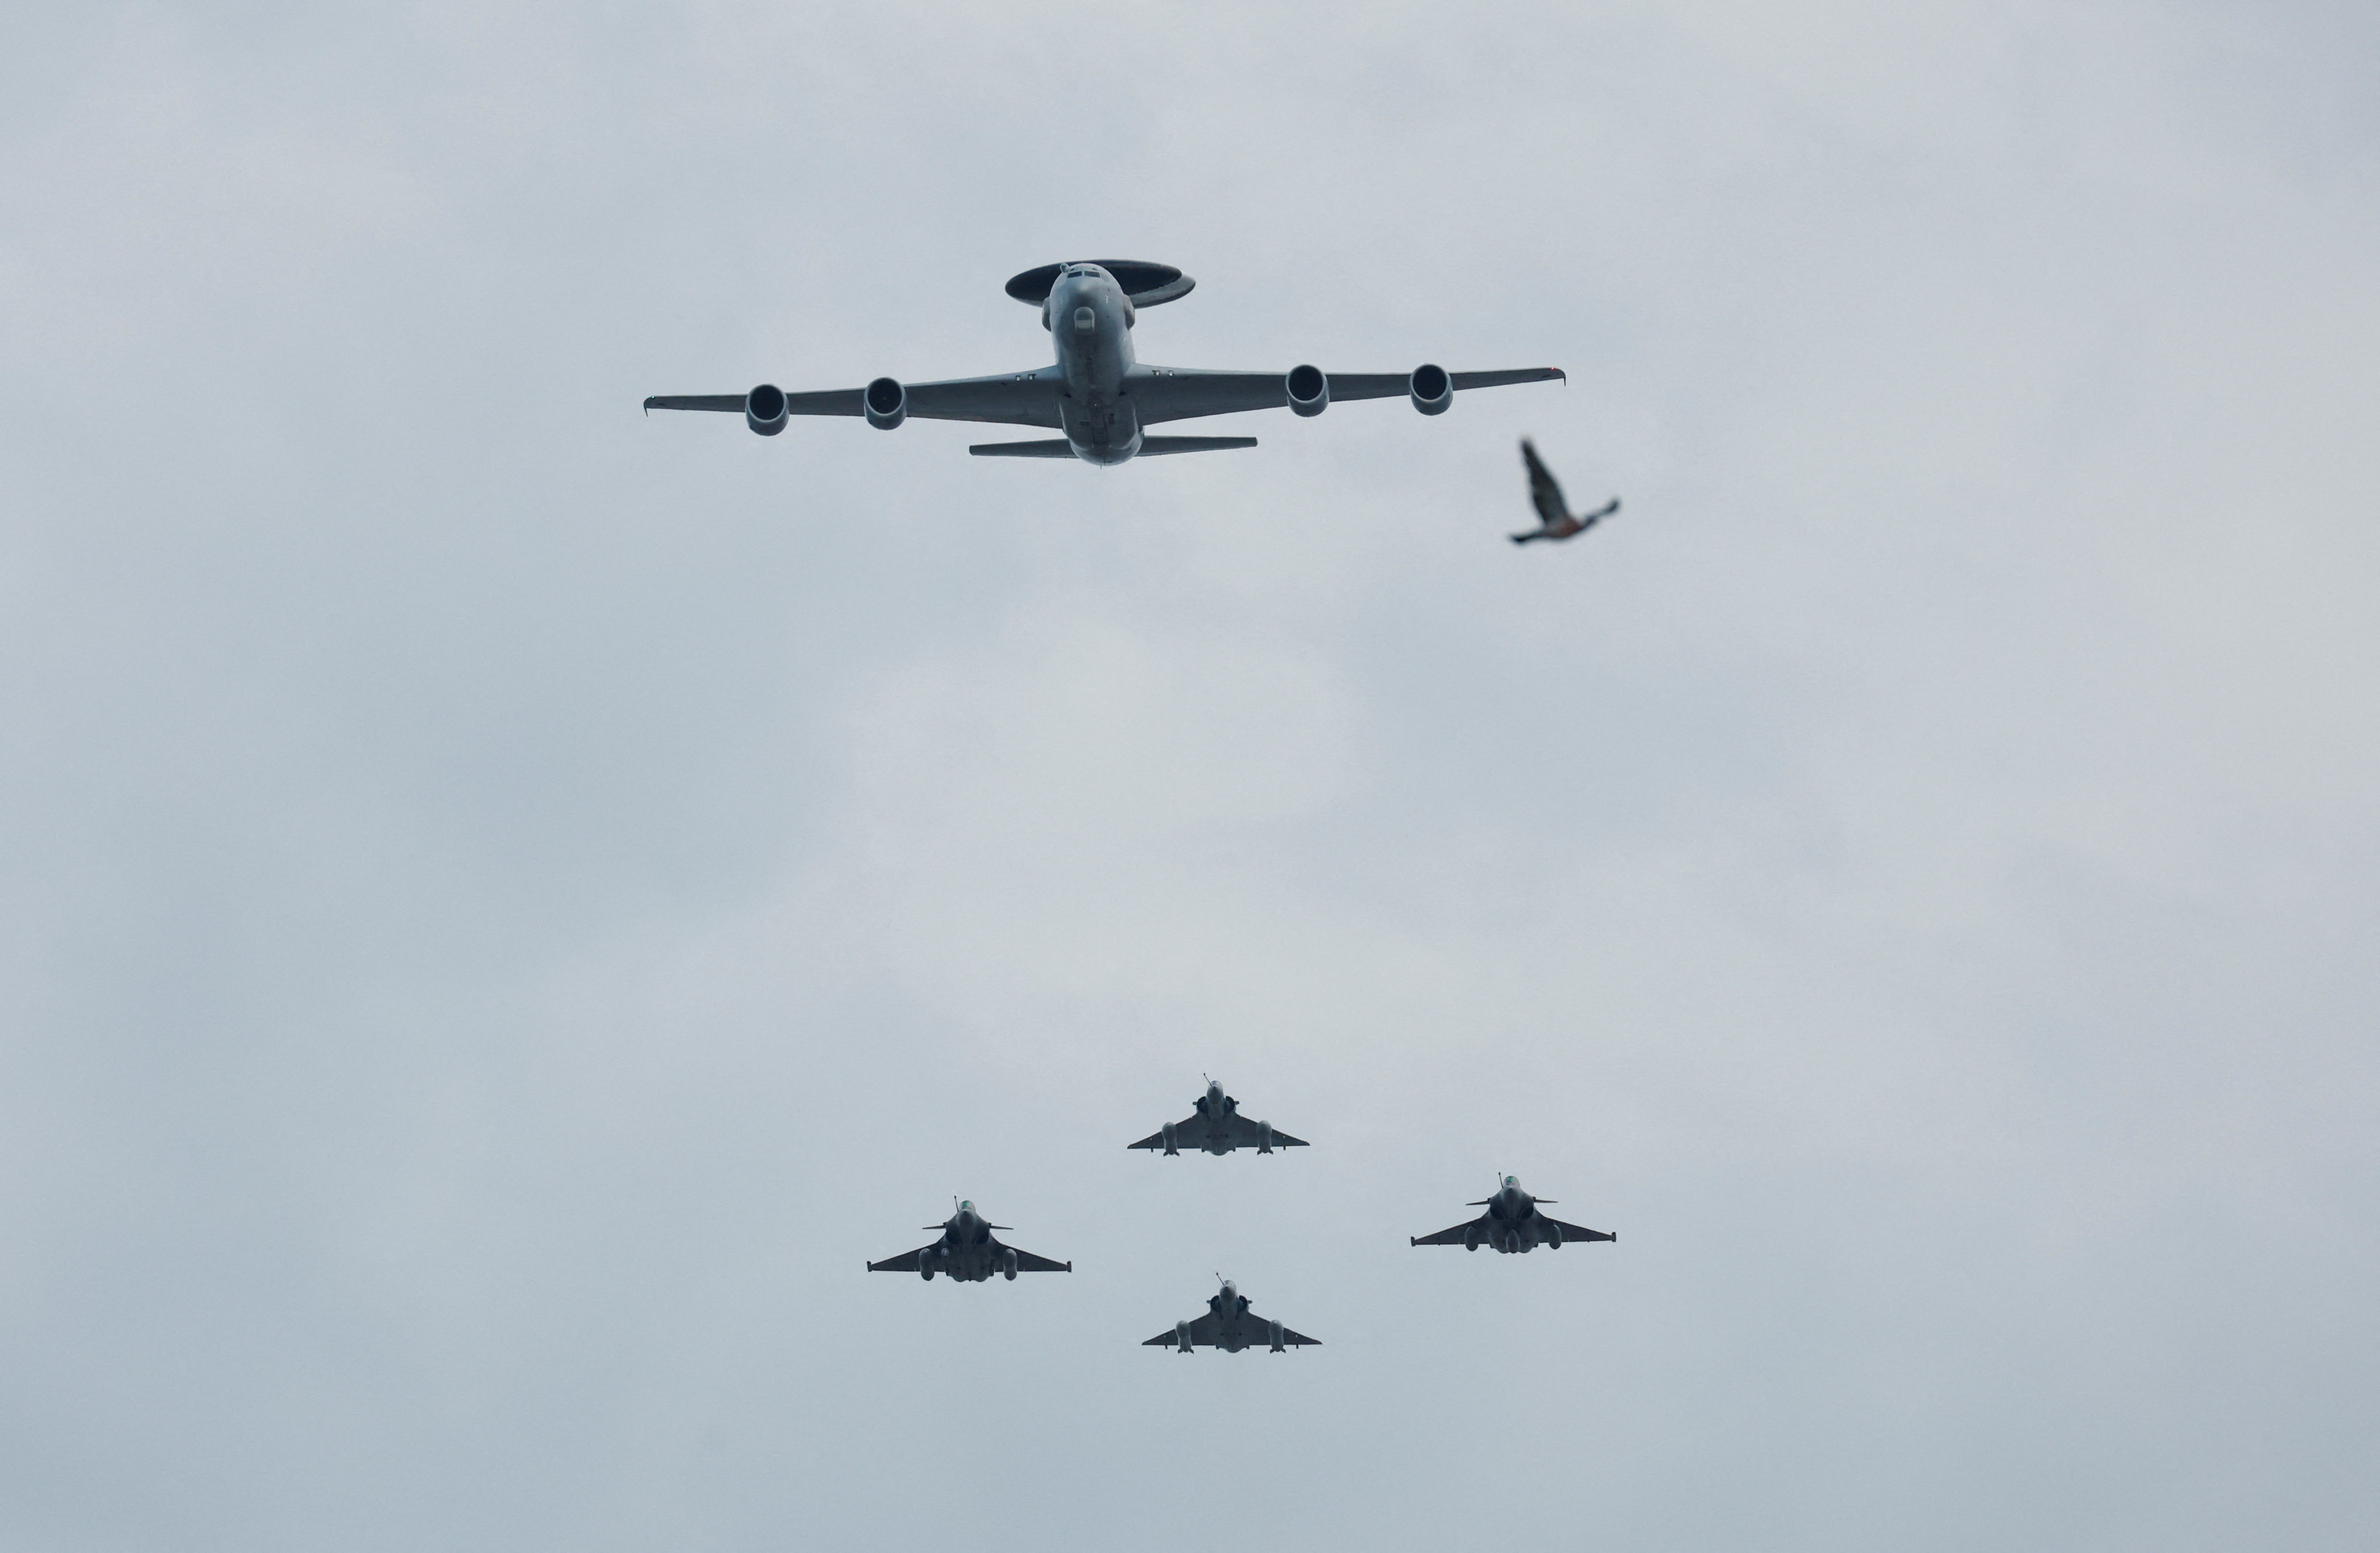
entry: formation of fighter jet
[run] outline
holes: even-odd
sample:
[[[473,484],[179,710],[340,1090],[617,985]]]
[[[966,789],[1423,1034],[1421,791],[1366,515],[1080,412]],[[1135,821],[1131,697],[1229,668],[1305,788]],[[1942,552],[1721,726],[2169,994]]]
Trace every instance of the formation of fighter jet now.
[[[1427,363],[1404,373],[1327,373],[1311,364],[1267,372],[1149,367],[1136,360],[1132,334],[1139,309],[1179,299],[1196,284],[1173,266],[1130,261],[1099,261],[1044,265],[1011,278],[1008,296],[1037,308],[1053,339],[1054,365],[989,376],[907,384],[886,375],[860,388],[790,394],[765,382],[742,394],[654,395],[644,400],[645,408],[741,413],[752,432],[773,437],[795,416],[850,417],[890,431],[910,417],[1055,429],[1062,438],[973,444],[969,453],[982,456],[1075,459],[1108,467],[1142,455],[1252,447],[1255,437],[1148,435],[1148,426],[1221,414],[1284,407],[1302,417],[1318,416],[1333,402],[1403,396],[1423,415],[1443,414],[1458,391],[1567,378],[1558,368],[1454,372]]]
[[[1466,1205],[1485,1207],[1488,1211],[1476,1219],[1427,1236],[1410,1238],[1411,1245],[1461,1244],[1473,1252],[1485,1243],[1500,1253],[1526,1253],[1541,1243],[1557,1249],[1567,1242],[1616,1241],[1617,1235],[1565,1223],[1537,1211],[1539,1203],[1553,1200],[1536,1198],[1521,1187],[1515,1176],[1505,1175],[1492,1197]]]
[[[1582,533],[1621,508],[1617,496],[1597,510],[1573,516],[1569,511],[1560,485],[1528,440],[1524,439],[1520,445],[1529,477],[1532,502],[1542,521],[1538,529],[1509,536],[1516,545],[1537,540],[1565,540]]]
[[[1268,1319],[1253,1315],[1248,1298],[1239,1292],[1234,1282],[1224,1280],[1218,1293],[1208,1297],[1207,1315],[1177,1322],[1172,1329],[1145,1341],[1143,1346],[1171,1346],[1185,1356],[1199,1345],[1237,1353],[1260,1343],[1278,1353],[1295,1346],[1319,1345],[1319,1341],[1293,1331],[1277,1318]]]
[[[1126,1147],[1133,1149],[1158,1149],[1167,1156],[1179,1155],[1181,1145],[1220,1156],[1245,1147],[1254,1147],[1259,1154],[1269,1154],[1278,1147],[1307,1147],[1305,1141],[1277,1131],[1267,1122],[1252,1121],[1238,1114],[1238,1101],[1225,1094],[1220,1083],[1209,1078],[1206,1092],[1194,1102],[1194,1114],[1181,1122],[1167,1122],[1159,1132]]]
[[[1058,1262],[1002,1244],[991,1231],[1011,1227],[992,1225],[979,1214],[972,1201],[960,1201],[953,1217],[937,1227],[942,1231],[937,1242],[889,1259],[866,1264],[868,1271],[915,1272],[929,1282],[939,1271],[958,1282],[989,1280],[996,1272],[1012,1281],[1022,1272],[1072,1272],[1071,1262]]]
[[[993,1231],[1008,1228],[989,1222],[971,1201],[961,1200],[934,1243],[894,1257],[867,1264],[868,1271],[915,1272],[929,1282],[940,1272],[954,1281],[988,1281],[996,1272],[1012,1282],[1021,1272],[1072,1271],[1072,1266],[1002,1244]],[[1488,1210],[1476,1219],[1427,1236],[1409,1237],[1411,1245],[1460,1244],[1475,1251],[1484,1243],[1500,1253],[1526,1253],[1541,1243],[1556,1248],[1572,1242],[1616,1241],[1618,1235],[1567,1223],[1538,1211],[1552,1200],[1535,1198],[1511,1175],[1502,1175],[1492,1196],[1471,1204]],[[1223,1280],[1203,1316],[1177,1321],[1172,1329],[1145,1340],[1144,1346],[1171,1347],[1184,1354],[1202,1345],[1236,1353],[1260,1345],[1277,1353],[1297,1346],[1319,1346],[1319,1341],[1289,1329],[1281,1320],[1257,1316],[1234,1281]],[[1238,1114],[1237,1102],[1211,1077],[1191,1117],[1130,1147],[1177,1154],[1184,1147],[1222,1155],[1241,1147],[1257,1147],[1260,1152],[1306,1144]]]

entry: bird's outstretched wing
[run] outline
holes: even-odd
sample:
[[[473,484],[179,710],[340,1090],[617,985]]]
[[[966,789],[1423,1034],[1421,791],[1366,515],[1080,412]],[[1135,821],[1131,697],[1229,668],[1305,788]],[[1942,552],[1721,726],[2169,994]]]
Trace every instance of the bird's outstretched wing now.
[[[1521,447],[1529,476],[1532,502],[1542,520],[1548,527],[1560,526],[1569,516],[1562,491],[1557,480],[1536,453],[1530,442],[1524,438]]]

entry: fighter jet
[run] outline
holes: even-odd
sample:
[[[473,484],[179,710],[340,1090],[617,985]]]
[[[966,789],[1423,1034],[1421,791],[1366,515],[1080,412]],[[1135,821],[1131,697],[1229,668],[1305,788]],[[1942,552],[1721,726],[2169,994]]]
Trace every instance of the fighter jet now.
[[[1537,540],[1562,540],[1573,538],[1617,511],[1621,504],[1616,496],[1596,511],[1571,516],[1560,488],[1528,440],[1523,439],[1521,447],[1529,476],[1532,502],[1541,519],[1540,528],[1509,536],[1517,546]]]
[[[972,1201],[960,1201],[953,1217],[941,1225],[926,1227],[942,1231],[938,1242],[884,1261],[867,1263],[868,1271],[915,1272],[929,1282],[938,1271],[947,1274],[953,1281],[987,1281],[996,1271],[1011,1281],[1021,1272],[1071,1272],[1071,1262],[1057,1262],[1002,1244],[990,1231],[1012,1227],[992,1225],[980,1215]]]
[[[1275,1147],[1307,1147],[1306,1141],[1276,1131],[1269,1122],[1249,1120],[1237,1114],[1237,1101],[1224,1093],[1219,1082],[1209,1079],[1206,1093],[1194,1102],[1194,1114],[1181,1122],[1168,1123],[1158,1132],[1127,1147],[1133,1149],[1161,1149],[1166,1156],[1179,1155],[1181,1145],[1221,1156],[1244,1147],[1254,1147],[1259,1154],[1269,1154]]]
[[[1411,1245],[1461,1244],[1475,1252],[1484,1242],[1500,1253],[1527,1253],[1541,1242],[1556,1249],[1567,1242],[1616,1241],[1616,1234],[1594,1231],[1557,1220],[1537,1211],[1538,1206],[1553,1200],[1535,1198],[1520,1186],[1515,1176],[1506,1175],[1492,1197],[1467,1205],[1486,1207],[1487,1212],[1475,1219],[1427,1236],[1409,1237]]]
[[[908,384],[885,375],[858,389],[792,393],[765,382],[742,394],[655,395],[643,401],[646,408],[742,413],[752,432],[776,436],[791,416],[853,416],[889,431],[911,417],[1058,429],[1062,439],[974,444],[969,452],[983,456],[1078,459],[1099,466],[1118,465],[1136,456],[1255,446],[1255,437],[1148,436],[1145,428],[1180,419],[1283,406],[1302,417],[1317,416],[1335,401],[1404,396],[1425,416],[1443,413],[1460,390],[1567,378],[1552,367],[1458,373],[1427,363],[1407,373],[1327,373],[1311,364],[1273,371],[1208,370],[1140,365],[1131,337],[1138,311],[1187,295],[1196,284],[1172,266],[1140,261],[1099,261],[1049,264],[1015,275],[1005,285],[1008,296],[1039,309],[1042,326],[1053,335],[1055,365],[982,377]]]
[[[1173,1346],[1185,1356],[1196,1346],[1211,1346],[1234,1353],[1262,1342],[1273,1353],[1282,1353],[1292,1346],[1318,1345],[1318,1341],[1287,1329],[1281,1320],[1255,1317],[1249,1308],[1250,1302],[1232,1281],[1224,1280],[1218,1293],[1208,1298],[1208,1313],[1196,1318],[1179,1321],[1172,1329],[1145,1341],[1144,1346]]]

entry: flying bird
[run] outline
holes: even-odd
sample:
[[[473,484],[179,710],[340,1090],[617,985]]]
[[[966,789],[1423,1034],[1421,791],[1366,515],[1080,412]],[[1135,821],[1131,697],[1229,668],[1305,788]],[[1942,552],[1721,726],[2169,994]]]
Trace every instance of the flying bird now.
[[[1573,516],[1569,513],[1560,487],[1527,439],[1522,440],[1521,448],[1529,474],[1532,501],[1542,521],[1539,529],[1509,536],[1516,545],[1538,540],[1561,540],[1575,537],[1618,510],[1621,502],[1616,497],[1598,509]]]

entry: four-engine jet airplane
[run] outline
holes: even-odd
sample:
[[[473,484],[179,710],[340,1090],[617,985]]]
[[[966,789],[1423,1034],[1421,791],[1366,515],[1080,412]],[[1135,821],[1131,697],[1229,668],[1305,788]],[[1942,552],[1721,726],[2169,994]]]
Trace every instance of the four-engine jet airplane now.
[[[857,389],[788,394],[765,382],[742,394],[656,395],[644,400],[645,408],[742,413],[754,433],[779,434],[790,416],[855,416],[888,431],[910,417],[1058,429],[1062,439],[974,444],[971,454],[990,456],[1080,459],[1098,466],[1120,464],[1136,456],[1254,446],[1254,437],[1149,436],[1146,427],[1192,418],[1286,406],[1303,418],[1320,414],[1331,402],[1404,395],[1425,416],[1443,413],[1460,390],[1567,378],[1552,367],[1456,373],[1427,363],[1407,373],[1327,373],[1309,364],[1281,371],[1209,370],[1143,366],[1136,361],[1131,333],[1139,310],[1184,297],[1196,284],[1174,267],[1126,260],[1047,264],[1009,280],[1007,295],[1038,309],[1056,346],[1054,366],[983,377],[906,385],[888,375]]]
[[[1144,1346],[1172,1346],[1186,1356],[1196,1346],[1212,1346],[1233,1353],[1262,1342],[1273,1353],[1284,1353],[1291,1346],[1319,1345],[1318,1341],[1291,1330],[1280,1320],[1257,1317],[1251,1313],[1247,1297],[1239,1293],[1234,1283],[1225,1280],[1218,1293],[1208,1298],[1208,1313],[1196,1318],[1180,1321],[1170,1330],[1145,1341]]]
[[[993,1225],[980,1216],[972,1201],[960,1201],[953,1217],[938,1227],[943,1233],[936,1243],[883,1261],[867,1263],[868,1271],[916,1272],[929,1282],[938,1271],[946,1274],[955,1281],[987,1281],[996,1271],[1011,1281],[1021,1272],[1071,1272],[1071,1262],[1056,1262],[1001,1244],[990,1231],[1010,1227]]]
[[[1475,1219],[1427,1236],[1409,1237],[1411,1245],[1461,1244],[1475,1252],[1484,1242],[1500,1253],[1527,1253],[1541,1242],[1554,1248],[1572,1241],[1616,1241],[1616,1233],[1605,1233],[1556,1220],[1537,1211],[1538,1204],[1551,1199],[1536,1199],[1519,1186],[1516,1177],[1505,1175],[1493,1197],[1467,1205],[1486,1207],[1488,1211]]]
[[[1178,1155],[1182,1145],[1220,1156],[1244,1147],[1254,1147],[1259,1154],[1269,1154],[1275,1147],[1307,1147],[1305,1141],[1277,1131],[1269,1122],[1249,1120],[1238,1114],[1236,1100],[1224,1093],[1220,1083],[1209,1079],[1207,1092],[1195,1101],[1194,1114],[1181,1122],[1167,1123],[1157,1133],[1127,1147],[1133,1149],[1160,1149],[1167,1156]]]

